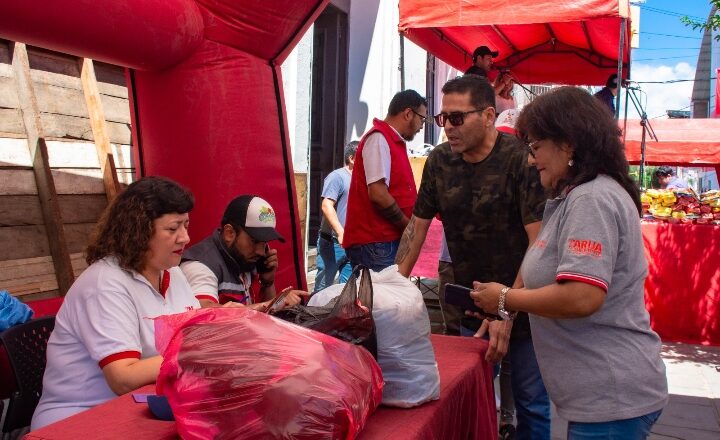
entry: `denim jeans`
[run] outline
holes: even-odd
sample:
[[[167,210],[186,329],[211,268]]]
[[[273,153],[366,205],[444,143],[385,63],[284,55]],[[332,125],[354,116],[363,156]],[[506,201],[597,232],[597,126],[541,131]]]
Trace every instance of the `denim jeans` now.
[[[398,250],[399,240],[388,242],[378,242],[352,246],[351,248],[345,249],[353,268],[359,264],[365,265],[370,269],[377,272],[395,264],[395,258]]]
[[[550,400],[544,385],[537,362],[531,338],[517,338],[511,339],[507,356],[512,366],[511,373],[511,380],[516,413],[517,424],[516,439],[550,440],[551,436]]]
[[[568,440],[593,440],[597,439],[610,440],[643,440],[647,438],[650,433],[652,427],[658,419],[662,411],[661,409],[652,413],[629,419],[595,423],[569,422],[567,436]]]
[[[352,268],[349,260],[342,246],[334,240],[328,240],[323,237],[318,237],[317,246],[317,257],[316,261],[317,269],[317,273],[313,292],[316,292],[334,284],[335,280],[335,276],[339,273],[339,283],[343,284],[347,282],[352,272]]]
[[[534,351],[531,338],[516,338],[510,340],[506,357],[512,366],[511,371],[511,380],[517,425],[515,439],[551,440],[550,400],[541,377]],[[461,326],[460,331],[461,336],[472,336],[476,332]],[[498,374],[499,364],[494,367],[494,374]]]

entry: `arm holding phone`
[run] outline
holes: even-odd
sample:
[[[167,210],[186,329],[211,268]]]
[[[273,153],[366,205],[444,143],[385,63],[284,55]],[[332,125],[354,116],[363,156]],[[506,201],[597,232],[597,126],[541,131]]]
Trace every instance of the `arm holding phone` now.
[[[259,276],[260,292],[260,297],[262,301],[266,301],[274,299],[276,295],[275,278],[278,265],[277,249],[271,249],[266,243],[265,256],[259,259],[256,266],[256,269]]]

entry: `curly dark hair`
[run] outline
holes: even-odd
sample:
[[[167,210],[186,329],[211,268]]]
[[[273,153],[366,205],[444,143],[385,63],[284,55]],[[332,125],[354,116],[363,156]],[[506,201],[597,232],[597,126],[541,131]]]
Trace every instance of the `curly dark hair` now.
[[[91,264],[107,256],[116,256],[122,268],[141,272],[144,268],[148,244],[154,233],[153,221],[166,214],[173,213],[183,214],[191,211],[194,205],[194,198],[191,192],[172,180],[157,176],[150,176],[141,179],[131,184],[112,201],[102,214],[87,250],[86,262]]]
[[[609,176],[619,183],[630,195],[640,214],[641,208],[639,189],[629,174],[629,166],[621,140],[619,127],[613,116],[602,103],[584,90],[574,87],[560,87],[535,99],[523,109],[515,125],[518,136],[527,143],[530,137],[537,140],[550,139],[557,143],[566,142],[574,149],[573,156],[574,165],[570,169],[570,175],[559,183],[558,187],[553,189],[555,196],[569,185],[576,186],[594,179],[601,173]]]

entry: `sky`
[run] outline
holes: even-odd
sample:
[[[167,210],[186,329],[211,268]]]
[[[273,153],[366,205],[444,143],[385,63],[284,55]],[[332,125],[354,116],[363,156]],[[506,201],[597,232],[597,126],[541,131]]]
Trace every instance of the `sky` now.
[[[664,81],[680,79],[694,79],[698,56],[702,39],[702,31],[685,26],[680,20],[681,16],[686,15],[696,20],[705,22],[711,9],[709,0],[647,0],[643,2],[630,0],[640,5],[640,46],[632,50],[631,79],[639,82],[641,92],[637,95],[649,119],[666,118],[666,110],[689,110],[693,81],[670,84],[642,84],[642,81]],[[637,118],[638,115],[631,104],[628,110],[628,118]],[[621,106],[621,118],[625,109]],[[625,99],[624,91],[622,98],[624,104]]]

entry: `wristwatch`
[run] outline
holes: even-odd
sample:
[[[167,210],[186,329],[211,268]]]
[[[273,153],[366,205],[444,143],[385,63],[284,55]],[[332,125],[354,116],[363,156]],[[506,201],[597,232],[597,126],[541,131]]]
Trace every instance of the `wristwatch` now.
[[[516,316],[518,312],[510,312],[505,309],[505,301],[507,293],[512,287],[503,287],[500,292],[498,309],[498,313],[500,317],[504,320],[513,320]]]

